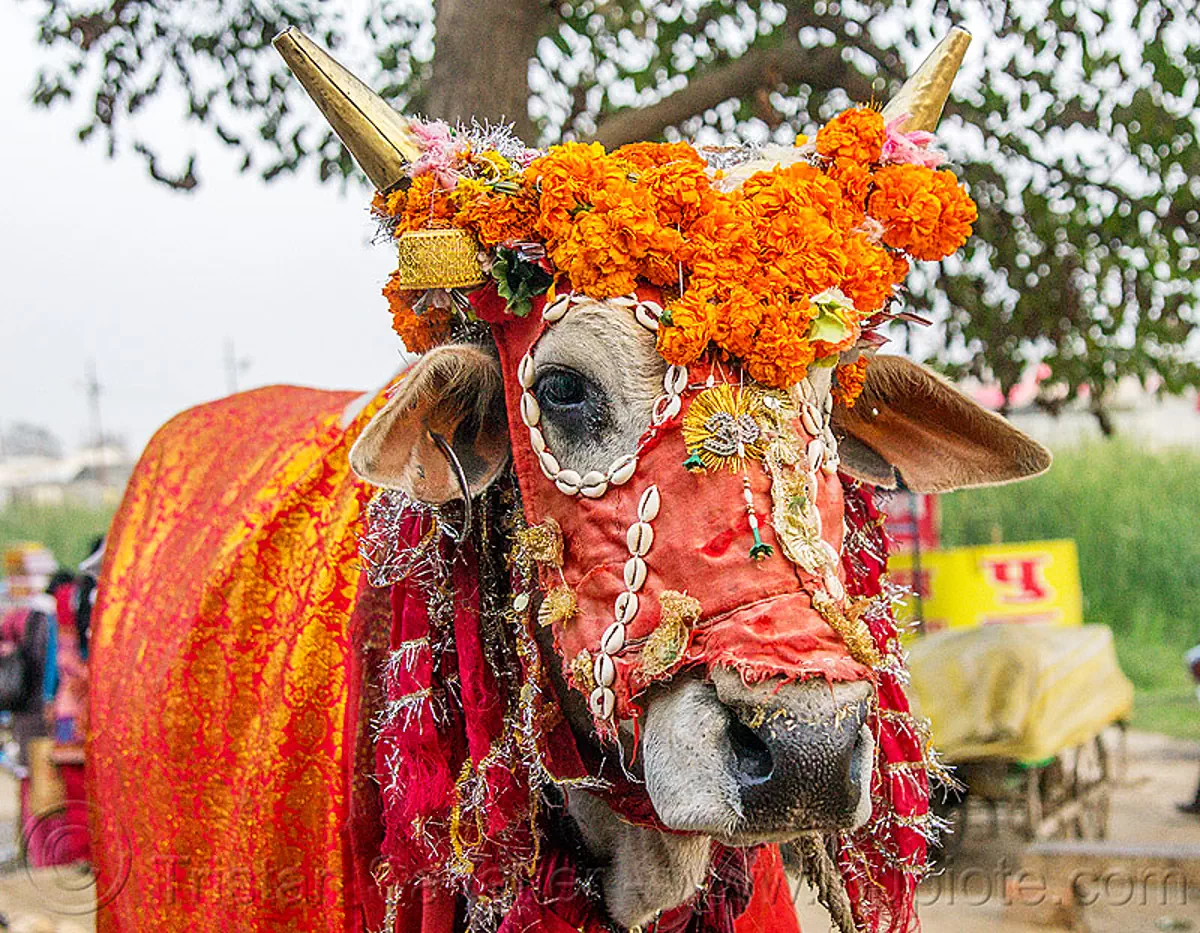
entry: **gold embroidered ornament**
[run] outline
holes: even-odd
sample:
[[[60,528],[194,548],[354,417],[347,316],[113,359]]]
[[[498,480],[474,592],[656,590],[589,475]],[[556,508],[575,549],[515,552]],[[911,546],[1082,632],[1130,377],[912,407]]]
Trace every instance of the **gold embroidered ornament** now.
[[[539,608],[538,617],[538,624],[543,627],[549,627],[556,624],[568,622],[575,617],[578,610],[577,600],[573,591],[564,585],[554,587],[547,592]]]
[[[589,649],[582,649],[571,662],[571,671],[576,688],[587,696],[596,688],[594,673],[594,659]]]
[[[681,661],[690,641],[691,629],[700,619],[701,605],[698,600],[684,593],[667,590],[659,595],[661,611],[660,623],[648,637],[641,650],[641,670],[648,677],[657,677],[669,671]]]
[[[525,550],[529,557],[535,561],[558,568],[563,566],[563,538],[560,524],[552,517],[548,517],[543,521],[535,525],[531,525],[516,532],[519,546]]]
[[[882,660],[874,639],[862,615],[866,602],[856,604],[843,611],[836,600],[823,591],[817,591],[812,598],[812,605],[843,640],[851,657],[868,667],[873,669],[878,667]]]
[[[684,465],[691,470],[716,470],[723,467],[735,472],[744,469],[748,460],[763,460],[772,435],[777,429],[779,412],[788,401],[784,393],[731,385],[723,383],[703,389],[692,402],[683,420],[682,431],[689,455]]]

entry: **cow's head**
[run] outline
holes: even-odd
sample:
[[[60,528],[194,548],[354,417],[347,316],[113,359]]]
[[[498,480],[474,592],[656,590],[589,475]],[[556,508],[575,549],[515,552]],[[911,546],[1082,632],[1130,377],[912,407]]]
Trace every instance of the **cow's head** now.
[[[431,434],[449,438],[473,495],[481,491],[515,459],[531,523],[542,528],[550,517],[562,528],[562,563],[545,562],[547,593],[566,585],[578,602],[575,613],[550,623],[569,678],[602,730],[640,713],[645,779],[656,810],[668,828],[704,833],[740,843],[790,837],[803,830],[844,828],[864,820],[873,755],[870,732],[864,727],[872,698],[869,664],[850,655],[843,638],[813,607],[805,585],[841,593],[837,562],[799,570],[782,548],[753,562],[741,472],[692,473],[682,467],[687,455],[678,423],[647,439],[656,415],[670,404],[663,385],[669,370],[633,309],[584,300],[551,324],[538,323],[530,354],[467,343],[437,347],[420,360],[356,444],[352,465],[370,482],[434,504],[461,498],[461,485]],[[794,431],[810,445],[805,416],[816,417],[825,449],[816,480],[822,541],[835,553],[841,540],[841,484],[826,465],[873,484],[894,487],[897,471],[915,491],[937,491],[1010,481],[1044,471],[1049,457],[1041,447],[924,368],[898,357],[878,355],[868,368],[863,392],[852,410],[832,403],[827,386],[809,384],[789,395]],[[779,543],[772,521],[771,480],[760,470],[748,472],[764,541]],[[682,611],[688,644],[654,643],[664,655],[646,664],[646,641]],[[700,369],[680,392],[683,413],[704,392],[708,374]],[[606,488],[574,490],[591,474],[607,477]],[[608,645],[613,679],[597,661]],[[603,681],[626,684],[608,700]],[[620,473],[637,454],[630,476]],[[527,417],[534,398],[539,417]]]
[[[461,317],[457,336],[431,346],[360,436],[351,464],[366,481],[430,505],[477,497],[514,471],[528,524],[517,545],[538,562],[540,639],[555,668],[564,704],[578,732],[636,755],[657,817],[667,827],[741,845],[856,827],[870,816],[878,651],[846,586],[842,475],[880,486],[936,491],[1015,480],[1047,469],[1045,450],[926,370],[897,357],[873,356],[872,335],[906,266],[901,250],[930,259],[954,249],[931,245],[952,221],[954,176],[937,177],[943,199],[910,190],[928,161],[924,137],[899,130],[909,113],[935,119],[942,106],[908,95],[873,153],[860,160],[854,119],[825,140],[834,150],[796,148],[716,169],[685,146],[672,224],[643,208],[660,194],[646,179],[676,157],[640,153],[614,169],[603,153],[579,148],[497,181],[512,165],[498,155],[485,165],[441,131],[409,125],[372,104],[339,109],[325,84],[337,68],[309,45],[291,39],[300,74],[382,192],[415,177],[404,224],[436,217],[443,227],[420,231],[402,262],[410,331]],[[525,198],[504,221],[520,227],[520,210],[537,210],[552,265],[533,243],[488,243],[496,203],[522,184]],[[499,286],[463,291],[428,291],[440,274],[475,287],[473,248],[461,251],[463,218],[487,248]],[[456,171],[454,157],[479,168],[452,212],[427,193]],[[627,926],[642,922],[655,905],[609,897],[613,917]],[[887,229],[864,205],[876,187],[898,219]],[[557,297],[527,294],[538,268],[557,276]],[[629,258],[638,255],[635,291],[615,287]],[[571,194],[571,170],[584,175],[593,203]],[[588,842],[604,849],[606,831],[582,819]],[[881,145],[900,171],[876,177]],[[857,119],[882,134],[880,115],[859,110]],[[627,229],[613,200],[633,204]],[[388,146],[363,144],[362,134],[388,137]],[[739,235],[755,242],[751,256],[736,248]],[[453,253],[429,257],[440,238]],[[564,189],[568,194],[557,208],[545,204]],[[747,217],[770,229],[747,232]]]

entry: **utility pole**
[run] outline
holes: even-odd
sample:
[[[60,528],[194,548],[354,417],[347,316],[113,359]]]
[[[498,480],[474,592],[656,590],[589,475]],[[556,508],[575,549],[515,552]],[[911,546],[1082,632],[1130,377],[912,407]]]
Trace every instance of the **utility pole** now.
[[[92,442],[95,447],[102,448],[105,442],[101,412],[101,397],[103,389],[97,377],[95,359],[89,359],[85,371],[84,391],[88,398],[92,435]]]
[[[238,358],[236,354],[235,345],[232,338],[226,338],[224,345],[224,365],[226,374],[227,392],[232,395],[239,391],[239,375],[249,368],[250,362],[248,358]]]
[[[84,390],[88,401],[92,434],[92,441],[97,455],[97,480],[102,487],[107,485],[107,470],[104,432],[101,411],[101,397],[103,389],[98,379],[95,360],[89,358],[85,371]]]

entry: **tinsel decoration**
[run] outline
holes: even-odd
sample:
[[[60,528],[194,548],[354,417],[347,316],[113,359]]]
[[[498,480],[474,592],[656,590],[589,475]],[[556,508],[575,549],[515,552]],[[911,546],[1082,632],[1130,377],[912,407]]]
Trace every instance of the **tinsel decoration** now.
[[[858,618],[869,633],[879,660],[875,666],[877,709],[869,724],[876,735],[877,765],[871,781],[872,813],[867,823],[854,831],[837,834],[833,841],[840,876],[853,911],[855,933],[908,933],[916,928],[915,898],[917,886],[928,870],[928,843],[936,838],[941,825],[929,808],[930,777],[953,781],[931,750],[928,723],[912,715],[904,690],[905,676],[899,628],[892,609],[896,593],[886,579],[887,555],[883,515],[875,501],[874,489],[843,477],[846,534],[842,553],[849,597],[858,602]]]

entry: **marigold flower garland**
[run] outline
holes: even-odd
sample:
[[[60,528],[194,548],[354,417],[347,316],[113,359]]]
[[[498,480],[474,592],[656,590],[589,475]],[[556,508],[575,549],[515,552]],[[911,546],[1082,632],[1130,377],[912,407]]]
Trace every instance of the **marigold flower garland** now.
[[[855,108],[838,115],[796,151],[796,161],[753,174],[732,190],[722,171],[712,169],[702,153],[684,143],[637,143],[607,153],[600,144],[566,143],[541,154],[527,150],[515,154],[474,147],[439,124],[426,125],[437,151],[415,168],[411,186],[375,200],[375,210],[396,237],[420,229],[454,226],[475,236],[512,314],[525,314],[536,288],[574,289],[598,300],[630,293],[642,282],[662,287],[668,302],[657,346],[666,362],[687,366],[709,351],[741,362],[752,378],[769,387],[786,388],[802,380],[812,365],[834,364],[888,318],[888,305],[909,270],[909,257],[932,262],[954,253],[969,237],[977,209],[951,172],[936,167],[941,158],[927,149],[930,134],[904,134],[873,109]],[[454,303],[402,290],[393,279],[385,288],[395,328],[411,351],[422,352],[449,338]],[[837,371],[848,380],[842,395],[850,401],[861,387],[863,364]]]

